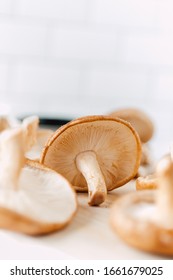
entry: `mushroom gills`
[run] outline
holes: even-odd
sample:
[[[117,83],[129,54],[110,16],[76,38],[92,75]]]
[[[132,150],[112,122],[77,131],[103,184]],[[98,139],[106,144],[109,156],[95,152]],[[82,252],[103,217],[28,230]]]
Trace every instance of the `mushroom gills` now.
[[[34,161],[29,161],[25,162],[25,156],[24,156],[26,145],[23,140],[23,130],[21,126],[13,129],[6,130],[0,134],[0,228],[8,229],[21,232],[32,235],[45,234],[62,228],[69,223],[76,211],[77,205],[76,195],[70,184],[63,176],[52,170]]]
[[[76,202],[75,195],[73,191],[69,186],[68,182],[61,176],[53,171],[46,171],[43,169],[34,168],[28,165],[22,168],[18,184],[18,190],[8,190],[0,189],[0,207],[6,208],[18,214],[26,217],[33,220],[41,223],[45,223],[49,224],[58,222],[60,224],[66,222],[69,218],[75,211],[76,207]]]
[[[98,116],[87,116],[73,121],[55,131],[44,147],[40,160],[40,162],[51,168],[64,176],[73,186],[77,186],[77,191],[84,191],[88,190],[89,196],[89,205],[98,205],[105,201],[107,192],[119,187],[131,180],[136,174],[140,163],[141,151],[141,145],[139,137],[130,124],[122,120],[103,116]]]

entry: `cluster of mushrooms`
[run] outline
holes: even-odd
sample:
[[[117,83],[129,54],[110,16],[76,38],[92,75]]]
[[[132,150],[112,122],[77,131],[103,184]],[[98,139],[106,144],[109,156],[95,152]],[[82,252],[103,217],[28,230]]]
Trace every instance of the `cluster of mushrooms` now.
[[[112,227],[118,235],[131,245],[143,250],[155,253],[173,255],[173,164],[171,155],[167,155],[160,160],[158,164],[154,164],[150,153],[149,140],[153,137],[154,127],[152,121],[145,113],[137,109],[122,109],[103,116],[87,116],[71,121],[54,131],[40,128],[38,116],[28,117],[21,122],[7,117],[0,117],[0,227],[33,235],[45,234],[63,228],[71,221],[77,210],[77,192],[88,192],[88,205],[93,206],[98,206],[105,201],[108,192],[124,185],[133,179],[136,183],[136,191],[123,195],[115,201],[110,211],[110,220]]]

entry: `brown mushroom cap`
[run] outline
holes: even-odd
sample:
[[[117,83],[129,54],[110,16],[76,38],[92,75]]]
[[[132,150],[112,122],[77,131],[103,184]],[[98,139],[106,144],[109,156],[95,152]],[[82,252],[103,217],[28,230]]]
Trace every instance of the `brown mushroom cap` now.
[[[73,186],[77,186],[85,190],[87,189],[87,185],[86,181],[81,173],[77,168],[76,163],[76,157],[86,151],[94,152],[105,180],[108,191],[118,187],[119,187],[127,182],[136,175],[140,163],[141,149],[140,141],[137,134],[130,124],[123,120],[118,119],[105,116],[89,116],[74,120],[61,127],[54,133],[45,146],[41,158],[41,162],[61,174],[69,180]]]
[[[168,228],[160,226],[154,219],[157,214],[157,209],[155,206],[156,195],[157,191],[155,190],[151,191],[142,191],[129,194],[125,195],[117,200],[112,208],[110,220],[112,226],[116,233],[125,241],[130,245],[145,251],[161,254],[168,255],[173,255],[173,229]]]
[[[120,109],[113,112],[108,115],[112,117],[117,117],[125,120],[131,123],[131,124],[135,129],[137,131],[142,142],[144,143],[149,141],[153,135],[154,131],[154,127],[153,123],[146,113],[138,109],[130,108],[123,108],[125,109]]]

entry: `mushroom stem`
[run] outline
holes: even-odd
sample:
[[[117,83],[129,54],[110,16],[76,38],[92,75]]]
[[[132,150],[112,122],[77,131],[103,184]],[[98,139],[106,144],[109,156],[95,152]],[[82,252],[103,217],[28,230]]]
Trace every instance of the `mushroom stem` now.
[[[89,202],[88,200],[89,205],[93,205],[92,206],[101,204],[105,200],[107,192],[107,189],[104,178],[97,160],[96,155],[93,151],[85,151],[87,152],[82,152],[76,156],[76,164],[78,169],[82,174],[86,180],[88,186],[89,196]]]
[[[25,150],[26,152],[29,151],[36,142],[37,140],[37,132],[39,121],[38,117],[36,116],[30,116],[32,117],[25,118],[23,121],[22,126],[23,130],[24,144]]]
[[[169,228],[173,228],[173,164],[171,160],[169,159],[165,159],[159,164],[158,169],[158,174],[159,178],[157,182],[158,186],[157,202],[159,223],[160,221],[164,226]]]
[[[9,128],[9,124],[7,118],[3,117],[0,117],[0,132],[1,132],[6,129]]]
[[[21,128],[17,128],[15,129],[7,130],[3,132],[2,133],[0,139],[0,188],[6,188],[10,189],[17,190],[18,184],[18,180],[20,173],[22,167],[23,167],[25,160],[24,156],[23,143],[23,132]]]

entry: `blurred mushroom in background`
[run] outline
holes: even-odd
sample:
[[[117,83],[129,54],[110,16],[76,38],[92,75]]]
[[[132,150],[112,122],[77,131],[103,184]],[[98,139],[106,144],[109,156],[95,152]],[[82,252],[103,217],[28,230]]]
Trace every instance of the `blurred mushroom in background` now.
[[[157,182],[157,190],[142,190],[138,192],[135,191],[125,195],[118,199],[113,206],[111,212],[111,219],[110,217],[111,224],[115,232],[126,242],[130,245],[145,251],[166,255],[173,256],[173,162],[168,158],[164,158],[158,163],[156,172]]]
[[[152,139],[154,132],[154,125],[152,121],[148,115],[146,113],[139,109],[135,108],[122,108],[124,109],[120,109],[116,110],[109,114],[109,116],[117,118],[117,117],[123,119],[131,124],[137,132],[140,138],[142,145],[142,154],[140,166],[138,171],[137,176],[145,176],[152,173],[154,169],[154,163],[150,149],[149,145],[149,141]]]

